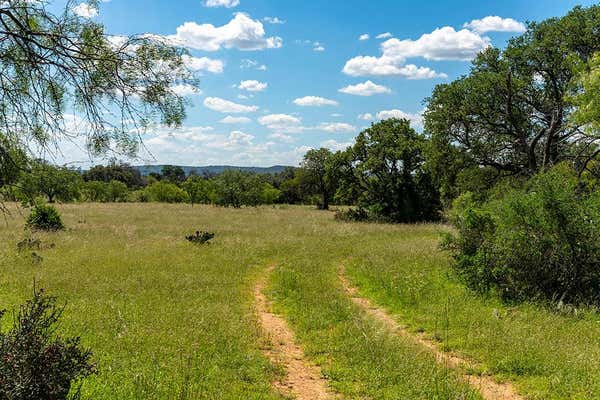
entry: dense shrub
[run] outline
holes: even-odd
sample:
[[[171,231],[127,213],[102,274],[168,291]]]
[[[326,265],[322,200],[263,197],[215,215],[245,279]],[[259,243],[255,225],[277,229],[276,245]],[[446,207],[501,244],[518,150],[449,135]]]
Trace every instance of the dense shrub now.
[[[58,210],[54,207],[39,201],[34,206],[30,214],[27,219],[27,226],[34,229],[50,231],[55,231],[64,229],[61,217]]]
[[[537,175],[521,189],[512,189],[500,198],[478,206],[470,194],[457,198],[451,218],[457,230],[456,234],[445,239],[445,246],[453,251],[456,269],[470,287],[480,291],[497,291],[503,298],[513,300],[545,300],[571,302],[600,303],[600,192],[588,191],[581,187],[575,173],[565,166],[561,165],[548,172]]]
[[[147,194],[149,201],[157,202],[176,203],[182,203],[189,202],[189,196],[187,192],[180,188],[176,185],[168,182],[159,181],[154,183],[146,188],[145,190]]]
[[[22,305],[10,330],[0,332],[0,399],[21,400],[59,400],[79,398],[79,390],[82,380],[96,371],[91,361],[91,351],[81,348],[79,338],[59,338],[54,334],[56,325],[61,316],[62,308],[57,307],[55,298],[47,296],[41,291],[36,291],[32,299]],[[5,313],[0,312],[0,318]]]
[[[363,222],[372,220],[372,216],[369,215],[368,211],[363,208],[351,208],[346,210],[337,210],[334,216],[335,220],[350,222]]]

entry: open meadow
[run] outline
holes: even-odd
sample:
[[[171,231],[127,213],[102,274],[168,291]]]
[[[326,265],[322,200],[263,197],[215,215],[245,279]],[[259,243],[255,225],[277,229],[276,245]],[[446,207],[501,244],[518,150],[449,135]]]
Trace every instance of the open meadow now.
[[[284,399],[274,382],[285,379],[286,365],[271,362],[265,352],[275,344],[259,323],[254,287],[260,279],[266,280],[264,292],[275,312],[288,323],[310,364],[317,365],[330,391],[345,399],[480,399],[478,388],[467,384],[463,373],[493,375],[495,380],[511,382],[524,399],[592,399],[600,397],[600,316],[590,310],[555,311],[525,304],[513,307],[472,294],[453,278],[446,256],[438,250],[438,237],[443,225],[395,225],[337,222],[331,213],[298,206],[229,209],[203,206],[152,204],[91,204],[59,205],[67,229],[62,232],[33,234],[42,241],[41,250],[17,250],[17,244],[26,236],[23,217],[15,206],[9,205],[10,212],[0,227],[0,305],[11,310],[31,296],[34,283],[67,304],[58,332],[81,336],[83,344],[92,349],[99,373],[84,382],[83,394],[90,399]],[[384,307],[410,332],[440,343],[438,347],[473,361],[478,366],[467,371],[436,361],[436,356],[409,336],[396,334],[352,302],[342,283],[342,272],[373,303]],[[211,244],[197,247],[185,240],[185,235],[204,228],[217,234]],[[10,312],[3,323],[10,324]]]

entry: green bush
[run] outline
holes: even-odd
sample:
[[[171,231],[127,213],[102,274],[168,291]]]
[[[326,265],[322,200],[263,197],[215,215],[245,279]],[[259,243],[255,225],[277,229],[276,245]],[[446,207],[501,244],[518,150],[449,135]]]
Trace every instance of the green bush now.
[[[55,207],[46,204],[42,202],[36,202],[27,220],[27,226],[33,229],[51,231],[55,231],[64,229],[61,217],[58,211]]]
[[[188,193],[174,184],[166,182],[158,181],[149,186],[145,190],[149,200],[154,202],[177,203],[184,203],[190,201]]]
[[[60,338],[55,335],[55,329],[64,308],[56,306],[56,298],[44,295],[43,291],[36,291],[33,298],[23,305],[16,316],[12,328],[6,331],[0,331],[0,399],[23,400],[53,400],[78,399],[81,380],[96,372],[91,360],[91,351],[80,348],[80,338]],[[0,318],[4,315],[4,311],[0,311]]]
[[[537,300],[600,304],[600,198],[598,191],[583,191],[575,173],[565,166],[561,165],[548,172],[537,175],[523,188],[510,190],[501,198],[478,205],[469,194],[458,198],[450,218],[458,232],[445,238],[444,245],[453,252],[456,270],[470,287],[482,292],[493,290],[508,300]]]

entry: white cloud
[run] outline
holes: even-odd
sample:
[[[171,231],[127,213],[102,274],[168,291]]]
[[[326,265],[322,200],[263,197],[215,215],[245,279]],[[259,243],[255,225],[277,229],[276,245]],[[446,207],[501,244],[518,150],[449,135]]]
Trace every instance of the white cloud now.
[[[344,116],[341,114],[337,113],[333,113],[332,112],[331,117],[338,118]]]
[[[228,137],[228,140],[224,143],[224,147],[229,148],[234,148],[242,146],[247,146],[252,145],[252,142],[255,137],[253,135],[245,133],[241,131],[231,131]]]
[[[77,15],[84,18],[93,18],[97,16],[98,14],[98,9],[88,4],[88,3],[83,2],[72,8],[73,12]]]
[[[394,59],[387,57],[358,56],[348,61],[343,68],[343,72],[348,75],[357,77],[362,76],[397,76],[409,79],[422,79],[447,78],[446,74],[437,72],[427,67],[418,67],[412,64],[403,65],[403,60]]]
[[[318,52],[323,52],[325,51],[325,47],[323,45],[319,44],[317,45],[315,45],[314,49],[313,47],[313,51]]]
[[[294,99],[293,103],[299,106],[336,106],[340,104],[336,101],[332,100],[321,97],[313,96],[305,96],[305,97]]]
[[[246,90],[250,92],[259,92],[263,91],[268,87],[267,83],[260,82],[256,80],[244,80],[246,81],[241,81],[238,87],[238,88],[242,90]]]
[[[283,40],[279,37],[266,37],[264,26],[260,21],[254,20],[244,13],[236,13],[233,19],[223,26],[216,27],[211,24],[198,24],[194,22],[186,22],[178,27],[175,34],[168,37],[174,44],[182,45],[194,49],[206,51],[217,51],[223,47],[227,49],[234,48],[245,51],[260,50],[272,48],[280,48]]]
[[[365,114],[360,114],[358,117],[358,119],[366,121],[370,121],[374,119],[372,114],[370,113],[363,113]]]
[[[219,121],[219,122],[223,124],[246,124],[251,122],[253,121],[249,118],[241,116],[239,117],[230,116],[230,115]]]
[[[180,96],[186,96],[197,95],[202,94],[202,91],[196,87],[192,85],[188,84],[178,84],[173,86],[170,88],[174,91],[173,92]]]
[[[354,132],[357,128],[347,123],[332,122],[334,123],[322,123],[314,129],[330,132],[340,133],[343,132]]]
[[[526,31],[526,25],[511,18],[502,18],[498,16],[487,16],[481,19],[476,19],[462,26],[480,34],[488,32],[516,32],[520,33]]]
[[[257,61],[248,59],[243,59],[240,65],[240,68],[245,69],[254,69],[262,71],[266,71],[267,70],[267,66],[263,64],[264,65],[260,65]]]
[[[377,94],[387,94],[391,93],[391,89],[385,86],[378,85],[369,80],[365,82],[354,85],[350,85],[346,87],[339,89],[339,92],[352,95],[363,96],[371,96]]]
[[[214,111],[217,111],[223,113],[245,113],[254,112],[258,110],[258,106],[248,106],[240,104],[235,103],[230,101],[215,97],[208,97],[203,101],[204,106]]]
[[[370,39],[370,35],[366,33],[359,36],[359,41],[365,41]]]
[[[446,60],[454,60],[467,61],[472,59],[481,51],[490,46],[490,39],[466,29],[458,31],[451,27],[445,26],[427,34],[423,34],[418,40],[407,39],[401,40],[393,38],[381,43],[381,57],[367,56],[359,56],[348,60],[343,69],[344,73],[353,76],[399,76],[412,79],[446,78],[447,74],[439,73],[427,67],[419,67],[413,64],[406,64],[406,60],[410,58],[422,58],[435,61]]]
[[[393,118],[404,119],[408,119],[411,123],[414,128],[422,128],[423,124],[423,118],[421,114],[417,114],[407,113],[403,111],[396,109],[390,110],[384,110],[377,113],[377,120],[383,120]]]
[[[408,58],[421,57],[430,60],[453,60],[468,61],[472,59],[480,52],[490,45],[490,39],[486,37],[482,37],[476,33],[466,29],[457,31],[452,27],[447,26],[439,28],[428,34],[424,34],[417,40],[406,39],[406,40],[391,39],[381,44],[383,55],[391,58],[404,60]]]
[[[237,6],[241,3],[240,2],[239,0],[206,0],[204,3],[205,7],[221,7],[232,8]]]
[[[320,143],[320,147],[324,147],[329,149],[333,151],[340,151],[345,150],[349,147],[353,146],[354,142],[339,142],[333,139],[329,139],[331,140],[327,140]]]
[[[272,17],[266,16],[268,17],[264,17],[263,20],[264,21],[271,24],[284,24],[287,22],[277,17]]]
[[[291,143],[295,142],[295,139],[291,136],[284,134],[280,132],[276,132],[269,135],[269,138],[282,142],[287,143]]]
[[[207,57],[195,57],[184,55],[182,58],[185,65],[190,69],[196,71],[205,71],[213,73],[223,73],[224,65],[223,61],[215,59],[211,59]]]
[[[393,35],[389,32],[384,32],[386,33],[382,33],[376,36],[377,39],[384,39],[391,38]]]
[[[270,114],[258,118],[258,123],[266,127],[271,130],[276,131],[280,133],[297,133],[305,130],[300,119],[294,116],[286,114]]]

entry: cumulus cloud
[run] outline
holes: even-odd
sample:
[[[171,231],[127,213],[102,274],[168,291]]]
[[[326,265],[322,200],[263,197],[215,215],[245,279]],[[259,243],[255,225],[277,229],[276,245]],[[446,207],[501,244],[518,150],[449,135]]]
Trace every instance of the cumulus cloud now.
[[[333,139],[329,139],[331,140],[327,140],[320,143],[320,147],[324,147],[329,149],[333,151],[341,151],[346,149],[349,147],[353,146],[354,142],[350,141],[351,142],[339,142]]]
[[[384,32],[386,33],[382,33],[376,36],[377,39],[384,39],[391,38],[393,35],[389,32]]]
[[[356,127],[346,123],[333,122],[331,123],[322,123],[315,128],[315,129],[333,133],[352,132],[356,131]]]
[[[232,8],[237,6],[241,3],[240,2],[239,0],[206,0],[204,3],[205,7],[221,7]]]
[[[217,51],[223,48],[229,49],[234,48],[244,51],[262,50],[273,48],[279,48],[283,45],[281,37],[266,37],[266,35],[263,24],[259,21],[251,19],[247,14],[241,13],[236,13],[233,19],[226,24],[218,27],[211,24],[198,24],[194,22],[186,22],[177,28],[176,34],[168,37],[173,43],[197,50],[210,51]]]
[[[482,37],[476,33],[466,29],[457,31],[452,27],[447,27],[437,28],[432,32],[427,34],[423,34],[419,39],[415,40],[408,39],[404,40],[392,39],[382,43],[382,50],[384,54],[392,58],[399,59],[405,59],[415,57],[420,57],[430,60],[456,60],[467,61],[472,59],[481,51],[490,46],[490,39],[486,37]]]
[[[387,94],[391,93],[391,89],[386,86],[378,85],[369,80],[365,82],[354,85],[350,85],[343,88],[339,89],[339,92],[347,94],[360,96],[364,96],[368,97],[377,94]]]
[[[336,106],[340,104],[336,101],[332,100],[321,97],[313,96],[305,96],[305,97],[294,99],[293,103],[299,106],[305,107],[308,106]]]
[[[306,128],[302,126],[302,121],[297,117],[287,114],[269,114],[258,118],[258,123],[266,127],[271,130],[276,131],[280,133],[297,133],[302,131],[306,129]]]
[[[248,106],[236,103],[216,97],[208,97],[203,102],[204,106],[214,111],[225,113],[247,113],[254,112],[258,110],[258,106]]]
[[[295,142],[295,139],[291,136],[280,132],[276,132],[269,135],[269,138],[285,143],[291,143]]]
[[[229,134],[227,142],[226,140],[223,147],[228,148],[236,148],[242,146],[247,146],[251,145],[254,138],[254,136],[250,134],[245,133],[241,131],[233,131]]]
[[[185,65],[190,69],[196,71],[205,71],[213,73],[223,73],[224,65],[223,61],[216,59],[211,59],[207,57],[195,57],[184,55],[182,59]]]
[[[239,117],[235,117],[230,115],[229,115],[218,122],[225,124],[246,124],[251,122],[252,120],[249,118],[241,116]]]
[[[256,80],[244,80],[246,81],[241,81],[238,87],[239,89],[244,90],[251,92],[259,92],[263,91],[268,87],[267,83],[260,82]]]
[[[390,110],[383,110],[377,113],[377,120],[383,120],[393,118],[404,119],[408,119],[411,123],[414,128],[422,128],[423,124],[423,116],[419,113],[417,114],[409,113],[396,109],[392,109]]]
[[[365,33],[365,34],[360,35],[359,37],[359,41],[365,41],[370,39],[370,35]]]
[[[360,114],[358,117],[358,119],[366,121],[370,121],[374,119],[373,115],[370,113],[363,113],[365,114]]]
[[[97,16],[98,14],[98,9],[85,2],[83,2],[72,8],[73,12],[77,15],[84,18],[93,18]]]
[[[468,29],[457,31],[452,27],[448,26],[436,29],[430,33],[424,34],[416,40],[409,39],[401,40],[393,38],[381,43],[381,56],[359,56],[348,60],[344,67],[343,72],[352,76],[400,76],[410,79],[446,78],[447,74],[439,73],[427,67],[418,67],[412,64],[406,64],[406,60],[412,58],[422,58],[435,61],[446,60],[454,60],[467,61],[472,59],[480,52],[490,45],[490,39]]]
[[[515,32],[520,33],[526,31],[526,25],[511,18],[502,18],[498,16],[487,16],[481,19],[476,19],[464,24],[463,27],[480,34],[488,32]]]
[[[173,86],[170,88],[174,91],[173,92],[180,96],[186,96],[197,95],[202,94],[202,91],[196,87],[192,85],[188,84],[178,84]]]
[[[325,47],[319,42],[314,42],[313,45],[313,51],[317,52],[321,52],[325,51]]]

